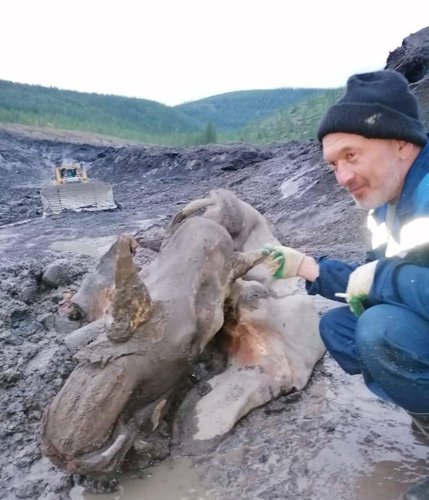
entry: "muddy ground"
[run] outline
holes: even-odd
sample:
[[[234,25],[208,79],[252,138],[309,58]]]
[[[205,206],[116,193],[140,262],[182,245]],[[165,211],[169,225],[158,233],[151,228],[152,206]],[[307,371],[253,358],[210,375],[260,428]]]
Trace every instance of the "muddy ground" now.
[[[319,145],[314,141],[263,146],[235,145],[179,149],[123,145],[94,138],[48,133],[18,127],[0,129],[0,486],[0,499],[66,499],[86,478],[64,474],[41,456],[38,443],[41,414],[76,364],[63,338],[82,324],[82,317],[67,317],[67,300],[115,236],[122,232],[137,234],[141,247],[139,257],[143,265],[155,256],[166,224],[182,205],[219,187],[230,189],[257,208],[273,225],[281,241],[314,255],[327,255],[358,261],[364,258],[366,245],[365,214],[357,209],[348,195],[335,185],[334,176],[323,163]],[[407,487],[427,475],[427,445],[411,432],[409,419],[405,412],[372,396],[360,378],[344,374],[327,354],[316,367],[309,385],[301,394],[285,395],[246,416],[215,452],[185,460],[200,487],[171,493],[147,494],[143,498],[222,499],[302,499],[399,500]],[[39,188],[51,178],[53,165],[65,157],[87,164],[89,176],[111,183],[122,210],[93,213],[68,213],[56,217],[42,218]],[[133,495],[148,479],[137,482],[119,475],[120,493],[110,498],[141,498]],[[314,298],[321,312],[334,304]],[[181,463],[174,448],[169,451],[175,464]],[[80,486],[78,498],[91,498]]]

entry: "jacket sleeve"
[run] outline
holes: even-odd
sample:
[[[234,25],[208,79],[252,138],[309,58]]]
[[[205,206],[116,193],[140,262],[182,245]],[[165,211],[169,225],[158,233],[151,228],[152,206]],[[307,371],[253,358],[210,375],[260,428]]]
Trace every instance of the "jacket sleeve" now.
[[[384,303],[404,306],[429,320],[429,267],[415,264],[397,257],[395,258],[383,258],[378,261],[374,282],[368,297],[368,303],[372,305],[380,303]]]
[[[313,282],[306,282],[306,287],[307,291],[310,295],[314,295],[318,294],[329,299],[341,302],[345,302],[344,299],[340,299],[334,296],[336,292],[345,292],[347,287],[349,276],[353,270],[357,268],[360,265],[356,263],[347,263],[339,260],[331,259],[325,257],[321,257],[315,260],[317,260],[319,264],[319,277]]]

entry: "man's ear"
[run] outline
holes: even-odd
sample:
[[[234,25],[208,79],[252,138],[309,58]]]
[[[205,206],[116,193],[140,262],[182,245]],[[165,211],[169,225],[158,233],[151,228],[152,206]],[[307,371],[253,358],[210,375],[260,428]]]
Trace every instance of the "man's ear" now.
[[[406,141],[400,140],[397,141],[397,144],[399,156],[401,160],[405,160],[410,158],[413,157],[413,161],[417,155],[420,149],[419,147],[412,143]]]

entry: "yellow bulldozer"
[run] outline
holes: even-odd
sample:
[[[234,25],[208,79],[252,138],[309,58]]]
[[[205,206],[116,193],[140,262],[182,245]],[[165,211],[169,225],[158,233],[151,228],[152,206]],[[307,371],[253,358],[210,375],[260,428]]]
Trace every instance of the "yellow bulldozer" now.
[[[54,175],[52,184],[41,189],[41,196],[43,208],[43,213],[46,215],[58,214],[65,210],[79,211],[86,210],[105,210],[117,208],[113,195],[113,190],[111,185],[101,181],[89,179],[84,169],[77,163],[63,163],[55,167]]]

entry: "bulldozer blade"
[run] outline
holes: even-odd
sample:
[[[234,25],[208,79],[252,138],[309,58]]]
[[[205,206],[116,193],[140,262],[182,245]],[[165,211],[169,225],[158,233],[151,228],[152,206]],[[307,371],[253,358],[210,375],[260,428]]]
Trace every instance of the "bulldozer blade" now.
[[[102,181],[91,181],[84,183],[74,183],[59,185],[48,186],[41,189],[41,195],[44,215],[60,214],[63,210],[69,210],[76,211],[87,210],[89,211],[115,209],[117,206],[114,200],[112,186]]]

